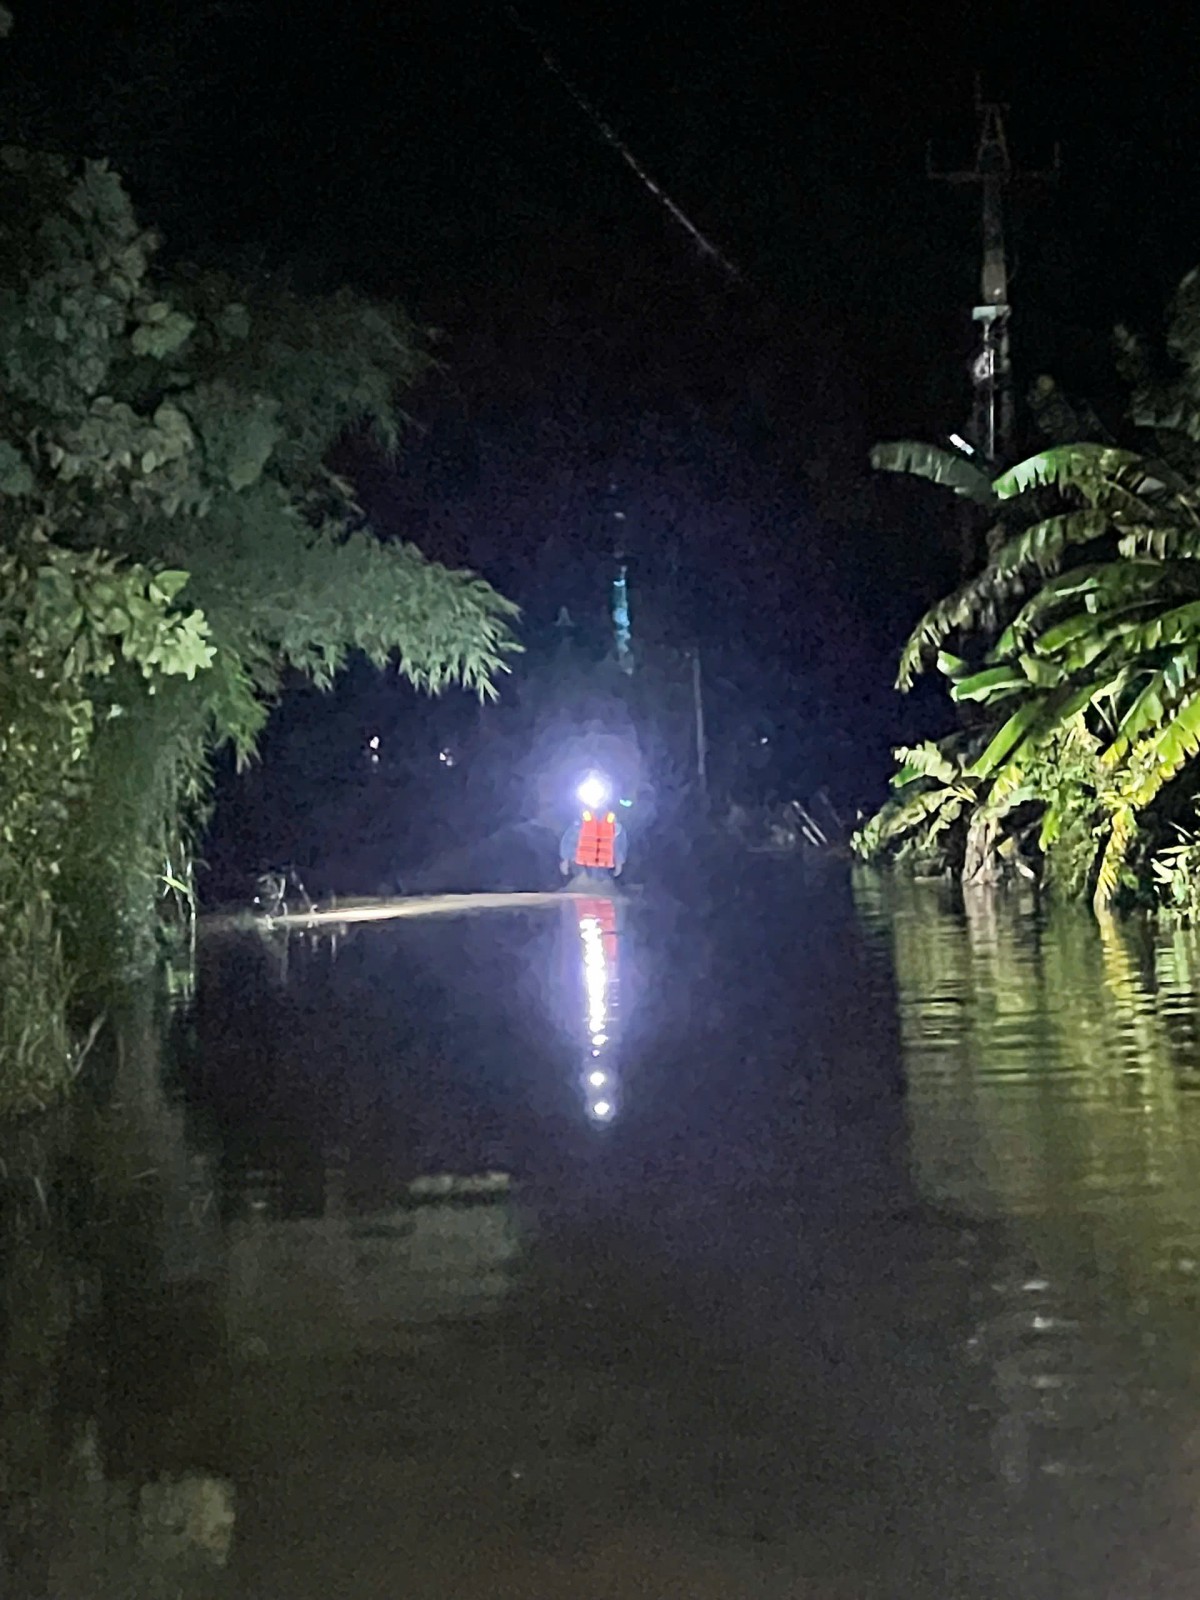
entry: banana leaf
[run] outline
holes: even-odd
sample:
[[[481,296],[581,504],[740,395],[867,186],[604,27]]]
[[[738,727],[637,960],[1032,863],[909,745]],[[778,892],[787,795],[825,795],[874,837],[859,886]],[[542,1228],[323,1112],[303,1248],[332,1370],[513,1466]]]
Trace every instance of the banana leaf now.
[[[1134,802],[1136,809],[1143,809],[1154,797],[1200,750],[1200,692],[1187,697],[1172,719],[1149,741],[1144,741],[1134,749],[1134,755],[1148,755],[1151,771],[1135,791]]]
[[[1089,704],[1111,679],[1111,675],[1070,690],[1065,685],[1058,690],[1031,698],[1015,710],[993,737],[986,748],[966,770],[965,777],[981,779],[994,778],[1028,740],[1044,738],[1057,727],[1062,727]]]
[[[1019,667],[1007,663],[985,669],[955,683],[950,690],[951,697],[955,702],[970,701],[989,702],[1029,688],[1029,679]]]
[[[967,776],[980,779],[990,778],[1004,761],[1008,759],[1032,729],[1037,726],[1046,709],[1045,699],[1039,698],[1029,700],[1011,715],[992,738],[988,745],[967,770]]]
[[[1073,670],[1088,664],[1117,639],[1121,640],[1128,654],[1128,643],[1145,624],[1138,620],[1149,602],[1144,600],[1132,605],[1101,613],[1086,610],[1065,619],[1049,628],[1031,643],[1033,651],[1044,656],[1067,653],[1067,663]]]
[[[875,445],[870,454],[871,463],[876,469],[914,475],[951,489],[957,494],[984,506],[992,505],[994,497],[987,473],[960,454],[918,441],[898,441]]]
[[[900,769],[891,780],[892,786],[897,789],[917,778],[932,778],[948,787],[961,780],[962,770],[958,763],[949,757],[932,742],[926,741],[920,745],[912,747],[902,746],[896,748],[893,753],[895,759],[901,764]]]
[[[945,676],[952,679],[957,679],[967,674],[969,670],[969,665],[964,659],[944,650],[939,650],[937,657],[937,668]]]
[[[1200,599],[1169,609],[1128,631],[1123,644],[1130,655],[1138,655],[1166,646],[1185,643],[1200,638]]]
[[[1096,443],[1076,443],[1052,448],[1029,457],[993,480],[992,490],[997,499],[1006,500],[1035,487],[1066,487],[1099,480],[1140,464],[1140,458],[1136,453]]]
[[[1109,516],[1102,510],[1083,509],[1043,519],[1010,540],[992,558],[990,568],[998,575],[1011,575],[1031,569],[1046,573],[1056,570],[1069,546],[1091,542],[1108,532],[1110,524]]]

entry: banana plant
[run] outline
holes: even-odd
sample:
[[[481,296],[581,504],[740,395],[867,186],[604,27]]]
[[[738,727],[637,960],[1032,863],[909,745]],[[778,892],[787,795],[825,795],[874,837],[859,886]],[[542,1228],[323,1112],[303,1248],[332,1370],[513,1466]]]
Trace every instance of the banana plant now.
[[[992,513],[991,555],[982,571],[922,616],[901,653],[896,685],[903,691],[934,665],[947,680],[951,699],[984,715],[986,743],[974,760],[961,760],[952,778],[929,757],[919,769],[911,751],[898,751],[897,793],[858,835],[859,853],[875,856],[895,840],[918,829],[943,831],[964,816],[974,825],[996,820],[1025,799],[1043,803],[1042,847],[1052,849],[1063,823],[1061,791],[1051,804],[1048,757],[1074,728],[1097,745],[1099,763],[1080,794],[1095,815],[1094,899],[1100,908],[1110,903],[1122,883],[1141,814],[1200,751],[1200,493],[1196,479],[1179,469],[1189,454],[1160,433],[1155,457],[1086,441],[1045,450],[990,479],[973,462],[938,447],[908,443],[877,446],[872,459],[882,469],[912,473],[944,486]],[[1200,401],[1188,412],[1178,405],[1173,420],[1200,421]]]

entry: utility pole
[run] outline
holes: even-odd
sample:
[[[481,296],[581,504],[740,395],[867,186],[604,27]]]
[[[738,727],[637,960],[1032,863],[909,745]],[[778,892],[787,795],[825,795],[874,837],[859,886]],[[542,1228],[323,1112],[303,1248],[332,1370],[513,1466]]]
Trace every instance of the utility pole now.
[[[620,670],[627,675],[632,675],[634,667],[628,585],[626,513],[617,503],[610,511],[613,527],[612,553],[614,566],[611,587],[611,609],[615,657]],[[618,485],[610,479],[608,490],[611,504],[618,494]]]
[[[929,178],[957,185],[978,185],[982,192],[982,265],[979,302],[971,314],[980,331],[980,347],[972,366],[974,401],[971,440],[985,467],[994,472],[1011,461],[1014,448],[1014,402],[1011,371],[1009,277],[1004,234],[1004,191],[1014,182],[1055,180],[1060,170],[1060,148],[1055,146],[1053,168],[1045,172],[1019,173],[1012,167],[1004,122],[1007,105],[983,99],[978,75],[974,95],[980,130],[974,167],[968,171],[942,172],[934,169],[931,153],[926,161]]]
[[[701,660],[699,647],[695,646],[691,653],[693,698],[694,706],[697,773],[700,792],[703,802],[707,804],[708,790],[707,765],[707,742],[704,711]]]

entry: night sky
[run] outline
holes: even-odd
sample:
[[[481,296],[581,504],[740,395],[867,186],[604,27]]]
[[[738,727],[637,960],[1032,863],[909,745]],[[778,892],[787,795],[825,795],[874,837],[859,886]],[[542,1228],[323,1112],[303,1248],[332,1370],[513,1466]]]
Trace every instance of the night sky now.
[[[955,578],[952,527],[921,487],[871,479],[866,452],[879,437],[943,437],[969,418],[970,313],[978,270],[977,195],[926,181],[926,144],[941,167],[970,166],[974,152],[973,73],[1009,108],[1009,145],[1019,166],[1043,168],[1061,140],[1064,170],[1056,187],[1014,194],[1010,222],[1018,395],[1045,369],[1119,426],[1122,396],[1111,369],[1110,331],[1118,318],[1154,332],[1174,283],[1199,258],[1200,10],[1162,6],[1132,27],[1106,28],[1094,6],[788,7],[750,1],[557,5],[524,0],[520,14],[682,208],[743,273],[736,284],[702,254],[603,141],[500,4],[284,5],[276,0],[60,5],[14,2],[18,28],[5,48],[7,135],[115,158],[146,217],[163,225],[169,254],[288,273],[314,289],[346,281],[401,301],[439,332],[441,368],[408,401],[417,425],[398,464],[357,462],[370,511],[381,530],[414,537],[431,556],[478,566],[525,607],[532,636],[548,628],[561,604],[601,606],[606,514],[625,509],[635,567],[675,586],[659,631],[744,641],[775,685],[812,682],[848,726],[861,718],[877,751],[902,729],[887,683],[906,625]]]

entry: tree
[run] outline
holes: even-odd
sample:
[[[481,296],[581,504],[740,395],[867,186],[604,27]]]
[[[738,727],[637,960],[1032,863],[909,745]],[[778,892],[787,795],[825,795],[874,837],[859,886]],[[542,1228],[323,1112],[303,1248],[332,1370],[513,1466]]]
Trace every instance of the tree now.
[[[1173,308],[1168,345],[1177,367],[1169,382],[1155,382],[1146,353],[1126,335],[1119,336],[1125,369],[1137,381],[1132,420],[1150,436],[1146,454],[1086,441],[1044,450],[989,482],[969,461],[920,445],[882,446],[874,454],[880,467],[918,472],[997,514],[985,569],[924,615],[902,652],[897,683],[903,691],[934,662],[949,682],[951,699],[976,713],[970,725],[935,745],[900,752],[893,798],[859,835],[858,850],[869,858],[906,839],[940,850],[957,827],[966,877],[995,877],[1006,818],[1036,824],[1037,845],[1052,875],[1056,851],[1065,864],[1058,881],[1106,906],[1128,879],[1128,865],[1148,813],[1175,779],[1189,783],[1200,739],[1200,279],[1186,278]]]
[[[210,752],[227,741],[246,762],[287,669],[327,685],[352,650],[434,692],[456,682],[489,697],[512,649],[515,608],[478,577],[428,563],[412,545],[380,542],[365,525],[350,486],[328,468],[330,449],[350,430],[369,430],[385,451],[397,444],[396,392],[422,367],[419,335],[396,308],[366,302],[347,292],[309,301],[279,288],[246,293],[222,276],[183,271],[169,284],[155,270],[156,237],[139,226],[119,178],[103,163],[70,163],[10,148],[0,151],[0,649],[0,990],[0,1104],[40,1101],[70,1069],[72,1054],[56,990],[95,984],[114,964],[147,956],[154,898],[164,885],[188,886],[192,840],[204,812]],[[29,1028],[28,975],[45,974],[34,1011],[54,1036],[44,1048]]]

